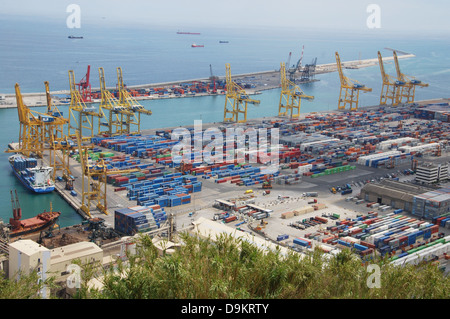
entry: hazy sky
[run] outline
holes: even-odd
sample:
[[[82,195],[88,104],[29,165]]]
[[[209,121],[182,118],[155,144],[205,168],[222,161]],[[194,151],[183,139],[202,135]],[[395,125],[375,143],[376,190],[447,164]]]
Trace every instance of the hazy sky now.
[[[290,0],[145,0],[120,1],[116,0],[68,0],[0,0],[0,13],[18,16],[30,16],[66,20],[69,15],[66,11],[68,4],[78,4],[81,9],[81,22],[89,23],[101,21],[105,23],[113,23],[117,25],[138,24],[144,24],[178,26],[228,26],[232,27],[253,26],[303,28],[307,27],[334,30],[340,29],[359,30],[369,29],[366,22],[370,14],[366,11],[369,4],[377,4],[380,9],[380,29],[371,29],[371,32],[388,32],[407,31],[412,33],[422,31],[430,33],[436,32],[441,33],[450,32],[450,21],[448,14],[450,7],[450,0],[434,0],[430,1],[418,0],[374,0],[370,1],[358,0],[320,0],[316,1]]]

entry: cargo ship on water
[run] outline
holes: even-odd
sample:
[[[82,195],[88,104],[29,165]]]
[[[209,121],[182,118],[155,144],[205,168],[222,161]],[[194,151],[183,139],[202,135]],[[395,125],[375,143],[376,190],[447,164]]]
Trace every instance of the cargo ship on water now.
[[[9,162],[14,174],[21,182],[26,188],[34,193],[47,193],[52,192],[55,188],[51,175],[53,168],[49,166],[37,166],[37,159],[24,157],[23,155],[17,154],[9,157]]]
[[[71,35],[67,37],[70,39],[83,39],[83,36],[75,36]]]
[[[27,219],[21,220],[22,216],[22,211],[18,200],[17,191],[15,191],[15,199],[12,190],[11,192],[11,199],[13,211],[13,218],[10,218],[8,236],[10,238],[15,238],[26,235],[31,235],[39,232],[45,230],[49,229],[55,225],[61,213],[53,211],[50,204],[50,211],[45,211],[33,217]]]
[[[195,35],[199,35],[202,33],[192,32],[186,32],[178,31],[177,34],[182,34]]]
[[[195,44],[195,43],[190,46],[195,47],[204,47],[204,45]]]

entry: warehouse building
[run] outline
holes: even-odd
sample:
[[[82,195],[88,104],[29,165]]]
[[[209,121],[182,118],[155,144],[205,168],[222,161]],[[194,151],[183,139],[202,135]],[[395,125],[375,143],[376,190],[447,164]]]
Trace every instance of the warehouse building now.
[[[416,173],[416,181],[425,184],[430,184],[440,182],[448,179],[448,163],[424,163],[417,166]]]
[[[450,188],[441,188],[426,193],[414,196],[413,203],[413,207],[412,214],[416,216],[421,217],[425,219],[432,219],[435,217],[443,215],[450,211]]]
[[[389,180],[383,180],[382,182],[377,184],[373,183],[367,183],[361,190],[361,198],[370,202],[375,202],[384,205],[388,205],[396,209],[402,209],[408,212],[412,212],[414,196],[435,190],[433,188],[426,186],[412,184]]]

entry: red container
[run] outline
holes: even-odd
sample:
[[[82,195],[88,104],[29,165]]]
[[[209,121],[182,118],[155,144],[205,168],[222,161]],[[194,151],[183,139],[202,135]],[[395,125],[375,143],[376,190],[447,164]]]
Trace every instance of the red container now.
[[[226,218],[223,220],[227,223],[231,222],[237,219],[237,217],[235,216],[230,216]]]

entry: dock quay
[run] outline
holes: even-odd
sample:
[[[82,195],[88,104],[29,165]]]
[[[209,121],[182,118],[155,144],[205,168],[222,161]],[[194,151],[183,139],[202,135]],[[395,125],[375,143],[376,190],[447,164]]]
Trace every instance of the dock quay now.
[[[233,80],[240,82],[251,82],[254,87],[246,88],[246,92],[250,95],[259,94],[261,91],[274,89],[280,87],[280,78],[279,69],[232,75]],[[199,82],[206,83],[212,81],[208,78],[203,78],[144,84],[138,85],[129,85],[127,89],[138,90],[143,89],[164,88],[168,89],[185,84]],[[186,94],[176,94],[170,93],[162,96],[154,94],[139,96],[134,97],[138,100],[149,100],[171,98],[182,98],[197,97],[215,95],[224,95],[223,89],[216,94],[209,92],[201,92],[194,95]],[[30,107],[34,107],[45,106],[46,100],[45,92],[38,92],[34,93],[22,93],[25,104]],[[370,67],[378,64],[378,58],[372,59],[365,59],[342,62],[342,67],[350,69],[363,68]],[[337,63],[329,63],[316,66],[314,74],[322,74],[326,73],[337,72]],[[4,99],[0,101],[0,108],[16,108],[15,94],[3,94]],[[69,90],[59,90],[57,91],[51,91],[51,94],[59,96],[65,95],[70,96]],[[63,105],[67,104],[67,100],[60,98],[54,98],[54,105]],[[400,54],[397,59],[403,59],[414,58],[415,54]],[[382,61],[392,61],[394,57],[384,57]],[[101,100],[93,98],[93,103],[97,103]],[[117,87],[107,87],[108,90],[115,90]],[[224,81],[225,78],[219,76],[218,80]],[[99,91],[99,88],[92,88],[92,91]]]

